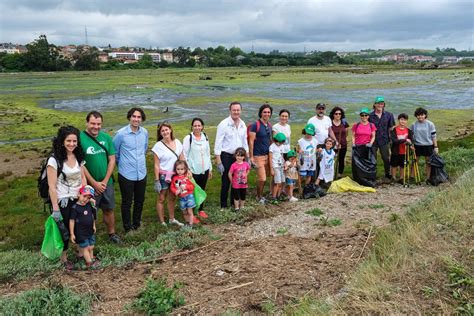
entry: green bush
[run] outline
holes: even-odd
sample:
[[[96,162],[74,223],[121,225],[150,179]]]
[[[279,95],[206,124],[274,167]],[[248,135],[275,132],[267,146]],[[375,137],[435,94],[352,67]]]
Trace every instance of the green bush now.
[[[177,291],[181,286],[175,283],[172,288],[167,287],[165,279],[158,280],[148,279],[145,287],[140,293],[134,302],[132,303],[131,308],[136,311],[145,312],[149,315],[165,315],[171,312],[175,308],[185,304],[184,297],[177,292]]]
[[[23,293],[13,298],[0,298],[0,315],[66,315],[86,315],[90,313],[91,305],[91,296],[87,295],[78,295],[69,289],[59,286],[49,289],[34,289]]]

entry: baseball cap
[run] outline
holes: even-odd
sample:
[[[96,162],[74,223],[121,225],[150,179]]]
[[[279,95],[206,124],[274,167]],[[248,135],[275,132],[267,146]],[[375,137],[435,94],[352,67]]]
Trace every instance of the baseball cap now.
[[[296,157],[296,153],[295,150],[290,150],[289,152],[288,150],[287,157],[287,158]]]
[[[284,142],[286,141],[286,137],[283,133],[279,132],[281,133],[277,133],[274,137],[274,140],[277,142],[282,143],[280,142]]]
[[[308,124],[304,127],[304,132],[305,130],[306,134],[314,136],[315,134],[315,128],[313,124],[310,123]]]
[[[323,103],[319,103],[316,105],[316,109],[325,109],[326,107],[327,106]]]
[[[89,195],[94,196],[95,192],[94,188],[92,186],[88,185],[84,186],[83,186],[79,189],[79,193],[83,195]]]
[[[370,114],[370,112],[368,108],[366,107],[365,107],[360,110],[360,114]]]
[[[377,96],[375,99],[374,103],[380,103],[385,102],[384,97],[382,96]]]

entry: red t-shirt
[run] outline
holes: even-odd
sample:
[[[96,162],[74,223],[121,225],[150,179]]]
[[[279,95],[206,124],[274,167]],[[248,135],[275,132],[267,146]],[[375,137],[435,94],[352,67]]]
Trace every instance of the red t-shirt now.
[[[179,197],[184,197],[188,195],[193,194],[194,189],[194,185],[188,177],[184,175],[174,175],[172,179],[170,185],[170,189],[172,193],[176,195],[176,191],[177,192]]]
[[[377,130],[374,124],[373,123],[369,123],[365,125],[361,123],[357,123],[352,126],[352,131],[355,135],[355,144],[358,145],[365,145],[369,143],[370,143],[372,132],[376,131]]]
[[[404,142],[399,144],[399,155],[405,155],[406,151],[406,140],[408,139],[409,131],[408,133],[408,128],[405,128],[401,129],[400,126],[396,126],[395,129],[395,131],[397,138],[399,141],[404,140]]]

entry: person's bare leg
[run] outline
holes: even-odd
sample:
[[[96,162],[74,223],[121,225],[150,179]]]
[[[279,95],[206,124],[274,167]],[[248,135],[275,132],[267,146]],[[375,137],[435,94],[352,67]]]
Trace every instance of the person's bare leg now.
[[[257,181],[257,199],[259,199],[263,197],[263,192],[265,184],[265,181]]]
[[[84,249],[84,259],[87,265],[90,265],[92,261],[92,259],[91,254],[89,248],[91,247],[89,246]]]
[[[115,234],[115,215],[113,210],[111,209],[107,209],[109,210],[103,210],[103,220],[106,225],[109,236],[111,234]]]
[[[165,222],[164,215],[164,204],[166,197],[166,191],[161,191],[158,196],[157,199],[156,204],[156,208],[159,219],[161,223]]]
[[[175,209],[176,199],[174,195],[170,193],[169,192],[167,202],[169,217],[170,221],[174,220],[175,218]]]

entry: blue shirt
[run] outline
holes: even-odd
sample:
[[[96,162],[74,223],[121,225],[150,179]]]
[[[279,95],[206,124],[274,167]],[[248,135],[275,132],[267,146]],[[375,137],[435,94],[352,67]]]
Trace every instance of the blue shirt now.
[[[265,156],[269,154],[269,148],[271,144],[272,132],[272,127],[268,122],[266,126],[260,119],[260,127],[257,132],[257,122],[253,123],[250,128],[250,132],[257,133],[254,141],[253,152],[253,156]]]
[[[373,123],[377,129],[376,131],[375,144],[377,146],[384,146],[390,142],[390,132],[391,128],[395,125],[394,116],[389,112],[383,111],[380,119],[375,113],[375,111],[372,111],[369,116],[369,122]]]
[[[136,133],[131,130],[130,124],[118,130],[113,140],[114,145],[116,152],[116,160],[118,167],[119,174],[127,179],[133,181],[138,181],[144,179],[147,173],[146,166],[146,154],[148,147],[148,131],[144,128],[140,126]]]

